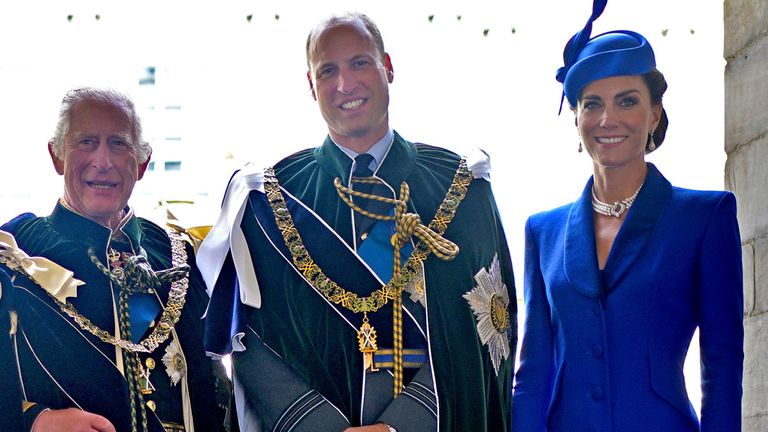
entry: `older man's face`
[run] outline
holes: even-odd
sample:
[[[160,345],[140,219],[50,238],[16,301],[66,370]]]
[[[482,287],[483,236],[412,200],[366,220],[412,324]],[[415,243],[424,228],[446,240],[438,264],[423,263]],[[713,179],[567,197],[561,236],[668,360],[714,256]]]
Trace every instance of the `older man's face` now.
[[[65,188],[64,197],[68,205],[79,214],[108,227],[115,227],[123,217],[123,210],[126,206],[136,181],[141,178],[146,167],[146,162],[140,166],[137,160],[137,144],[132,141],[130,119],[119,109],[113,106],[93,101],[84,101],[77,104],[72,110],[69,130],[65,137],[63,161],[58,161],[54,156],[54,164],[59,174],[64,174]]]

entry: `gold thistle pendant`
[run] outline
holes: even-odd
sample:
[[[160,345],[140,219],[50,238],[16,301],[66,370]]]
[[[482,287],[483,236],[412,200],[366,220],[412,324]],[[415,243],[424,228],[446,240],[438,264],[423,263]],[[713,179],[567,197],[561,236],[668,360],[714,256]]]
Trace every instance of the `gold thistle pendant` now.
[[[370,370],[373,372],[378,371],[374,363],[373,354],[378,350],[376,339],[376,330],[370,324],[368,321],[367,314],[364,314],[363,323],[357,333],[359,345],[359,349],[364,355],[364,370]]]
[[[151,370],[155,368],[155,361],[151,358],[146,358],[146,367],[141,364],[141,362],[138,363],[139,369],[139,384],[140,390],[142,394],[147,395],[151,394],[155,391],[155,387],[153,385],[150,380],[150,376]]]

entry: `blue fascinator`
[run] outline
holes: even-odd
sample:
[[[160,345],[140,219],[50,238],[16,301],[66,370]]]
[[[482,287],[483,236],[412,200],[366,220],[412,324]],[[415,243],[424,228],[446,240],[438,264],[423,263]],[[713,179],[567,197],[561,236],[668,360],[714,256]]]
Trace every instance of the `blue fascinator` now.
[[[603,12],[608,0],[594,0],[593,5],[593,12],[583,29],[575,34],[567,43],[563,51],[564,66],[558,69],[556,77],[557,81],[563,83],[563,94],[561,98],[560,111],[562,111],[563,98],[567,98],[570,105],[575,107],[582,89],[592,81],[613,76],[626,75],[641,75],[651,71],[655,68],[655,58],[653,50],[648,41],[638,33],[626,30],[619,30],[607,32],[591,38],[592,24]]]

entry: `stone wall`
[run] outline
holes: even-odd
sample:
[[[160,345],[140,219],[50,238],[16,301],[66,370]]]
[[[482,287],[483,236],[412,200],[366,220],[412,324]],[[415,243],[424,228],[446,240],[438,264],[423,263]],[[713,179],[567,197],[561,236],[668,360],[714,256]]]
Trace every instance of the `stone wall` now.
[[[725,186],[737,195],[744,268],[745,314],[745,346],[743,414],[743,431],[768,431],[768,318],[768,233],[768,2],[764,0],[725,0],[724,4],[725,110],[725,149],[727,156],[725,171]]]

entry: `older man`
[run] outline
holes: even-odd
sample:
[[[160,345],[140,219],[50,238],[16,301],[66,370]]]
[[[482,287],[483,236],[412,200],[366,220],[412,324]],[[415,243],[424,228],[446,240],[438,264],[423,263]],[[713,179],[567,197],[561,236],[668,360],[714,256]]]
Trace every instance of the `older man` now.
[[[48,217],[23,214],[3,226],[0,236],[0,260],[13,281],[10,335],[18,361],[1,365],[5,377],[11,367],[20,379],[25,428],[35,431],[73,430],[98,431],[214,431],[223,429],[223,412],[216,405],[214,367],[201,347],[203,312],[208,299],[198,271],[186,265],[193,262],[191,246],[147,220],[135,216],[127,204],[135,184],[144,175],[152,149],[142,140],[140,121],[128,96],[107,89],[81,88],[69,92],[63,99],[54,138],[47,144],[56,172],[64,177],[64,194]]]
[[[327,124],[329,135],[322,146],[295,153],[265,171],[245,169],[234,176],[229,186],[221,217],[203,244],[197,260],[213,293],[206,324],[209,350],[223,354],[232,351],[243,409],[240,425],[244,430],[348,431],[501,431],[510,429],[510,389],[515,348],[516,309],[512,268],[505,238],[488,179],[488,162],[484,154],[468,161],[447,150],[409,142],[391,129],[388,121],[389,87],[395,72],[376,25],[364,14],[329,17],[312,30],[307,41],[308,80],[311,92]]]

